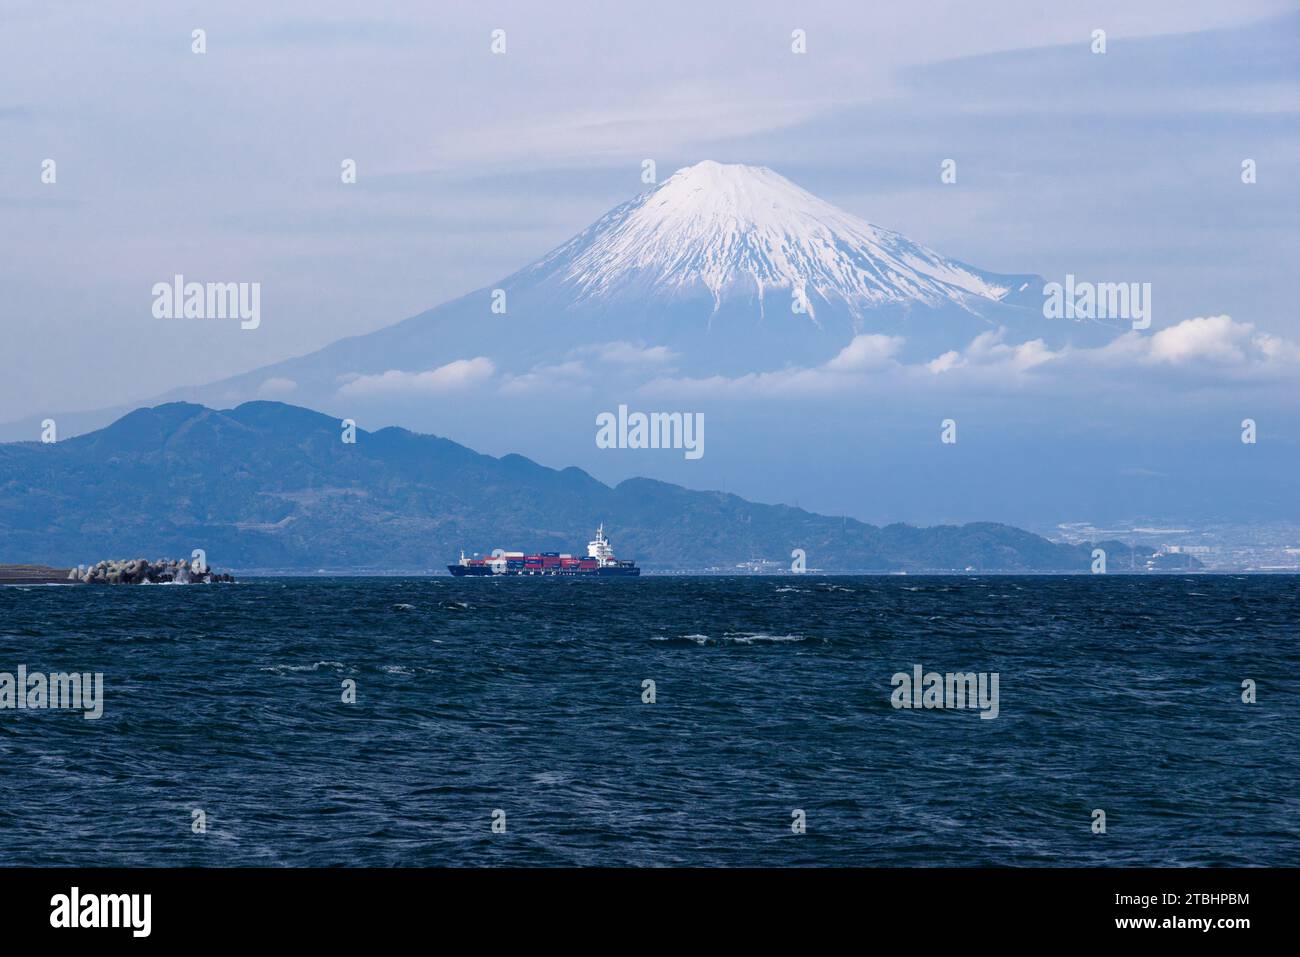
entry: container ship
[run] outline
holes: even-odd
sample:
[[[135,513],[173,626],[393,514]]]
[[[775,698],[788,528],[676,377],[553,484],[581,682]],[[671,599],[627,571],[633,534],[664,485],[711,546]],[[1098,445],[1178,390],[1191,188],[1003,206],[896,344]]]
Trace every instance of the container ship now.
[[[595,539],[589,542],[586,557],[580,557],[558,552],[544,552],[529,554],[518,551],[495,550],[489,558],[467,558],[462,551],[459,562],[447,566],[452,575],[458,577],[474,577],[500,575],[523,576],[604,577],[632,577],[641,575],[635,561],[615,559],[611,543],[604,537],[603,524],[597,530]]]

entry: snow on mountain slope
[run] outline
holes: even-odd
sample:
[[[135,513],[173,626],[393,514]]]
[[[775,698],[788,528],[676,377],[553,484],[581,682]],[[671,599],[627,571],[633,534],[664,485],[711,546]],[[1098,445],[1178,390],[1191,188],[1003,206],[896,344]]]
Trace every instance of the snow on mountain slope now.
[[[324,409],[350,407],[365,398],[404,396],[419,404],[429,395],[462,394],[492,382],[561,384],[566,395],[584,389],[579,367],[590,377],[598,364],[604,388],[612,375],[738,376],[793,366],[814,367],[833,360],[858,334],[880,334],[903,343],[897,355],[908,362],[925,362],[968,345],[976,336],[1006,325],[1014,342],[1043,336],[1049,343],[1080,333],[1079,323],[1053,324],[1042,320],[1040,277],[991,273],[951,259],[827,203],[767,168],[705,161],[686,168],[609,212],[540,259],[499,281],[369,334],[341,339],[321,349],[207,385],[174,390],[151,399],[150,404],[180,399],[224,406],[270,396]],[[104,409],[84,417],[76,428],[99,427],[112,418]],[[505,310],[493,308],[499,289],[507,293]],[[802,290],[805,310],[795,310],[795,290]],[[12,434],[30,435],[30,423],[20,423]],[[610,362],[611,354],[636,360]]]
[[[770,301],[788,311],[794,289],[803,290],[814,318],[818,301],[843,305],[857,318],[880,305],[913,303],[936,306],[948,301],[965,307],[980,301],[1001,301],[1025,288],[1033,276],[1003,276],[977,270],[836,208],[767,168],[706,161],[681,170],[655,188],[618,207],[515,278],[525,283],[561,285],[573,304],[614,302],[647,293],[671,299],[707,292],[716,310],[732,292],[757,292],[760,310]]]

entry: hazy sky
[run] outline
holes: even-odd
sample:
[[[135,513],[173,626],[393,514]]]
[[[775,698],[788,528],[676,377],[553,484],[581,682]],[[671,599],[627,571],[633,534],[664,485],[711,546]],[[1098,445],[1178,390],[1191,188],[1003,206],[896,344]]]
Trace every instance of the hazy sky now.
[[[506,275],[566,239],[615,204],[639,192],[642,159],[655,159],[661,176],[704,158],[767,165],[847,210],[984,269],[1154,282],[1157,327],[1218,313],[1300,341],[1293,289],[1300,201],[1300,21],[1294,1],[894,3],[566,3],[78,2],[2,0],[0,30],[0,321],[6,334],[0,365],[1,418],[120,404],[259,366],[394,322]],[[160,322],[151,315],[151,286],[178,273],[198,279],[262,283],[262,327]],[[958,188],[938,186],[938,162],[959,158]],[[1241,185],[1240,162],[1257,159],[1259,183]],[[790,55],[790,32],[807,31],[808,55]],[[340,184],[340,162],[357,160],[359,183]],[[1107,55],[1089,54],[1089,34],[1106,29]],[[507,54],[490,53],[492,30],[506,31]],[[207,53],[190,52],[193,29],[206,30]],[[41,183],[41,162],[57,161],[57,183]]]

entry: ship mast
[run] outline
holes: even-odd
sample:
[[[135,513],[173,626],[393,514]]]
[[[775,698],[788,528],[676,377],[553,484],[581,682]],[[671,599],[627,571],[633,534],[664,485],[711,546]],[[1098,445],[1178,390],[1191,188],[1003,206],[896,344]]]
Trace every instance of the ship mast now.
[[[603,534],[603,521],[598,528],[596,538],[588,543],[588,557],[595,558],[602,565],[612,564],[614,560],[612,547]]]

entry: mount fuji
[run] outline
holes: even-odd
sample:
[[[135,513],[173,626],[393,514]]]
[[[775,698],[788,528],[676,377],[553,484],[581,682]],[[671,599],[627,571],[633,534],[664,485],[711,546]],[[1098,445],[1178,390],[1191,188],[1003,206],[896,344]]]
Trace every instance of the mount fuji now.
[[[254,399],[284,399],[342,416],[459,434],[467,442],[495,442],[505,452],[519,418],[503,425],[465,401],[483,386],[493,395],[544,394],[548,416],[570,413],[569,429],[590,421],[591,399],[607,403],[614,392],[626,397],[652,379],[730,377],[829,363],[864,333],[888,336],[888,353],[905,362],[926,362],[1001,327],[1017,341],[1041,338],[1051,345],[1094,343],[1113,332],[1096,325],[1044,321],[1040,276],[991,272],[947,257],[906,237],[836,208],[768,168],[705,161],[680,170],[661,183],[622,204],[532,264],[495,283],[388,327],[229,378],[149,397],[149,404],[180,400],[226,407]],[[60,430],[69,435],[102,426],[130,409],[122,406],[89,412],[60,411]],[[29,438],[33,421],[0,427],[0,438]]]
[[[514,452],[554,467],[576,466],[611,484],[636,476],[726,491],[876,522],[944,523],[992,519],[1042,528],[1058,522],[1223,516],[1245,474],[1242,462],[1205,450],[1222,425],[1217,404],[1190,415],[1177,403],[1158,403],[1126,431],[1100,419],[1093,401],[1113,401],[1124,423],[1133,418],[1126,399],[1096,379],[1055,394],[993,387],[989,377],[947,378],[921,364],[984,341],[1091,347],[1123,333],[1115,325],[1045,319],[1040,277],[978,269],[834,207],[767,168],[702,162],[618,206],[540,259],[495,283],[391,326],[234,377],[153,397],[150,406],[178,400],[226,409],[253,400],[291,401],[368,430],[390,425],[441,435],[494,456]],[[707,420],[707,455],[689,460],[680,449],[609,448],[598,441],[597,423],[625,406],[633,412],[683,413]],[[56,409],[60,439],[101,427],[130,410],[120,407],[78,414]],[[1252,455],[1253,510],[1287,471],[1268,466],[1272,447]],[[0,429],[0,437],[31,441],[44,428],[38,418]],[[961,421],[961,444],[940,442],[940,423]]]
[[[534,265],[511,277],[506,283],[552,289],[573,306],[614,307],[646,297],[661,302],[712,303],[709,319],[728,303],[752,303],[765,320],[769,309],[782,318],[791,313],[795,291],[806,294],[808,319],[819,328],[818,311],[841,311],[860,321],[867,312],[885,305],[953,303],[974,310],[982,303],[1007,301],[1027,292],[1037,277],[996,275],[945,258],[930,249],[839,210],[767,168],[704,162],[677,172],[662,185],[618,207]]]
[[[1057,330],[1040,315],[1042,278],[991,272],[960,262],[826,203],[768,168],[705,161],[685,169],[621,205],[531,265],[489,286],[368,335],[341,340],[307,356],[284,361],[196,390],[180,390],[169,396],[225,402],[288,396],[316,407],[337,406],[340,395],[355,400],[408,391],[436,392],[440,384],[473,381],[490,371],[515,378],[570,368],[585,355],[615,356],[621,365],[670,361],[675,372],[688,375],[735,375],[799,364],[820,364],[836,356],[859,333],[880,333],[903,338],[909,358],[930,359],[1000,325],[1025,332],[1024,338],[1052,337]]]

